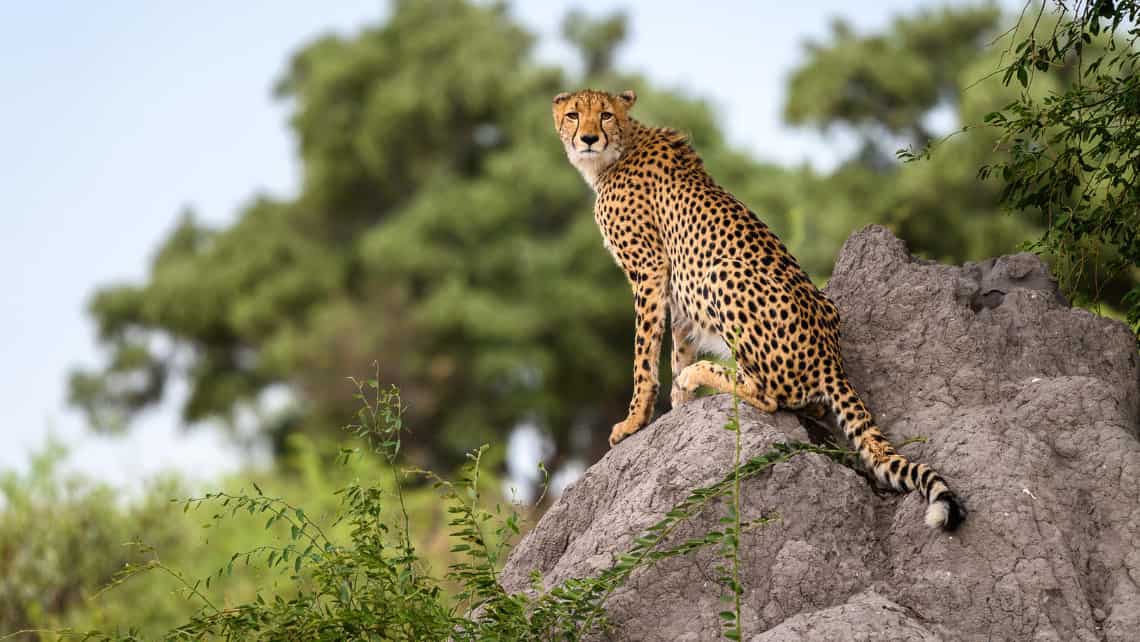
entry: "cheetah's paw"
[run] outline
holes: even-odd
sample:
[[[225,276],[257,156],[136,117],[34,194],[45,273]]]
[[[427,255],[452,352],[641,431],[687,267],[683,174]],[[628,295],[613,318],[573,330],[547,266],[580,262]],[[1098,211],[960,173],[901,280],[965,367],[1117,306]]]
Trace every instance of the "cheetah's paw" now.
[[[694,391],[687,389],[678,383],[677,379],[674,379],[670,393],[671,408],[675,409],[691,400],[695,397]]]
[[[671,393],[671,398],[675,408],[678,404],[676,400],[680,394],[684,396],[682,401],[686,401],[694,397],[699,384],[693,380],[693,374],[700,363],[694,363],[687,366],[674,375]]]
[[[609,443],[612,448],[619,442],[628,436],[639,430],[643,426],[639,423],[627,418],[627,419],[614,425],[609,438]]]

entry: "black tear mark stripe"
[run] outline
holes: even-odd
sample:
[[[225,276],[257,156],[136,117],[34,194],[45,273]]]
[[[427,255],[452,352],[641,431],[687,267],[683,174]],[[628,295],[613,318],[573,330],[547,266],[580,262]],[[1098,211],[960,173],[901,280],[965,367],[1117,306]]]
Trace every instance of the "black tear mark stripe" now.
[[[576,100],[574,107],[574,111],[578,113],[578,118],[574,119],[575,128],[573,133],[571,137],[572,145],[574,140],[576,140],[580,126],[581,120],[581,112],[580,105]]]

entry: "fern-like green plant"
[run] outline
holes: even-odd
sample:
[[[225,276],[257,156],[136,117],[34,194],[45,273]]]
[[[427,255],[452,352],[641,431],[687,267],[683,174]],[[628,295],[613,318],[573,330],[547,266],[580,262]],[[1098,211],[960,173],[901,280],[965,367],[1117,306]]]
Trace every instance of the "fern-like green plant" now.
[[[766,453],[743,460],[739,395],[725,428],[735,433],[732,468],[720,481],[694,490],[637,536],[629,548],[616,556],[613,566],[590,577],[568,579],[548,589],[535,571],[528,591],[508,593],[498,580],[511,545],[523,528],[516,506],[485,506],[480,473],[486,446],[472,452],[458,477],[450,480],[424,469],[399,470],[402,407],[398,390],[373,380],[354,381],[361,407],[348,431],[391,464],[394,477],[390,488],[357,480],[338,491],[341,509],[326,527],[302,508],[265,492],[256,483],[248,493],[210,493],[182,501],[184,511],[211,508],[214,522],[241,514],[264,515],[266,531],[289,532],[284,544],[267,544],[231,555],[227,564],[209,577],[193,581],[155,556],[147,563],[126,568],[113,580],[110,590],[141,573],[162,572],[177,579],[186,598],[200,604],[190,619],[168,633],[168,639],[444,640],[577,640],[607,628],[606,601],[637,570],[711,546],[720,546],[720,577],[732,607],[720,612],[725,639],[742,639],[741,607],[745,591],[741,581],[740,540],[742,533],[773,521],[774,513],[746,522],[742,520],[741,485],[780,463],[808,453],[819,453],[841,461],[851,453],[842,449],[794,442],[774,444]],[[418,555],[402,493],[411,476],[429,479],[446,505],[453,552],[461,557],[442,577],[433,576]],[[202,591],[251,565],[280,571],[281,581],[240,605],[217,604]],[[678,528],[723,499],[729,508],[713,529],[673,543]],[[56,631],[62,635],[93,640],[135,640],[139,634],[129,628],[112,632]],[[343,449],[340,461],[349,462],[360,449]],[[331,529],[347,527],[347,539],[330,535]]]

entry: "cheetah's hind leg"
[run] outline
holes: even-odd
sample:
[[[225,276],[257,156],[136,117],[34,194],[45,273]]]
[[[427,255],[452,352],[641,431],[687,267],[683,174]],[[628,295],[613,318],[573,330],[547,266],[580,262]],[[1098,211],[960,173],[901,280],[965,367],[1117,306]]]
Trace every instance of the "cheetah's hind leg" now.
[[[680,373],[695,361],[698,349],[698,343],[694,341],[692,321],[682,315],[675,304],[671,304],[673,318],[672,329],[673,346],[671,358],[671,372],[673,379],[670,395],[671,407],[674,409],[694,398],[693,390],[686,390],[679,386],[677,380]]]
[[[754,379],[739,372],[735,385],[725,367],[706,360],[702,360],[687,366],[676,376],[675,385],[691,395],[699,386],[707,386],[719,392],[735,394],[751,405],[766,413],[774,413],[777,408],[776,402],[766,395],[762,385]]]

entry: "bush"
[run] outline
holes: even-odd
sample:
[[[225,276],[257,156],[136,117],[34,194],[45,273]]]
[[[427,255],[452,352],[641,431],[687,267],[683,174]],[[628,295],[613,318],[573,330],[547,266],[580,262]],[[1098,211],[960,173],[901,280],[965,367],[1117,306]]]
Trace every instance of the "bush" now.
[[[255,532],[270,532],[270,539],[227,555],[210,576],[194,581],[156,554],[157,547],[136,546],[101,598],[118,594],[123,607],[95,616],[20,621],[35,627],[41,622],[72,622],[73,628],[35,633],[99,640],[173,639],[484,640],[576,639],[606,627],[604,600],[638,568],[710,545],[719,545],[724,559],[720,577],[726,602],[736,608],[721,613],[726,639],[741,639],[739,612],[745,589],[738,581],[738,533],[768,522],[740,523],[738,507],[740,483],[802,453],[817,452],[843,460],[849,451],[801,444],[777,444],[772,451],[746,461],[740,460],[738,412],[725,427],[738,435],[732,471],[716,484],[697,489],[634,540],[633,548],[618,557],[615,566],[593,577],[573,579],[547,590],[537,573],[528,592],[508,594],[497,581],[512,541],[522,532],[518,507],[488,500],[483,447],[469,454],[467,465],[453,482],[425,470],[402,470],[398,465],[403,412],[397,390],[372,381],[357,384],[361,408],[351,430],[369,447],[340,450],[339,459],[353,479],[325,498],[335,497],[336,511],[327,520],[282,497],[266,494],[255,481],[250,492],[214,492],[179,502],[184,514],[212,509],[213,555]],[[422,499],[430,492],[446,506],[452,560],[443,576],[434,575],[412,532],[417,520],[413,499]],[[722,529],[663,547],[677,527],[723,497],[728,508]],[[153,614],[154,579],[175,587],[191,608],[178,624],[162,630],[156,626],[165,616]],[[185,521],[170,520],[158,532],[170,533],[166,545],[185,546]],[[124,523],[140,513],[130,508],[122,513]],[[107,576],[111,566],[105,562],[95,577]],[[108,542],[129,533],[123,530],[107,537]],[[31,593],[17,603],[35,603]]]
[[[171,497],[185,497],[192,491],[187,484],[172,478],[157,480],[135,495],[125,496],[111,486],[62,471],[63,447],[53,446],[35,458],[29,473],[0,475],[0,640],[18,631],[36,631],[13,636],[17,639],[55,638],[63,631],[103,630],[118,636],[117,625],[144,639],[158,639],[190,619],[199,609],[198,602],[185,600],[184,577],[204,577],[229,564],[234,551],[252,551],[262,545],[288,541],[289,529],[280,521],[268,533],[262,530],[268,515],[226,512],[225,520],[199,510],[184,511],[185,502],[172,503]],[[293,438],[288,456],[271,471],[248,471],[218,484],[232,495],[243,495],[242,486],[269,489],[290,505],[303,506],[337,543],[348,541],[351,523],[332,524],[342,504],[336,492],[356,479],[376,479],[376,492],[392,493],[393,474],[385,460],[363,451],[341,466],[333,465],[340,452],[302,438]],[[437,492],[422,482],[404,491],[406,515],[418,537],[414,544],[422,566],[442,573],[460,556],[449,552],[444,514]],[[260,594],[267,598],[295,593],[294,583],[263,563],[264,557],[223,581],[204,582],[197,589],[215,605],[242,604]],[[498,500],[499,478],[482,475],[483,496]],[[157,568],[160,563],[168,570],[141,574],[134,571]],[[450,583],[442,583],[449,595],[456,591]]]
[[[42,453],[34,457],[30,472],[23,476],[8,472],[0,480],[0,632],[8,632],[80,622],[95,625],[99,620],[81,616],[86,600],[109,582],[124,565],[141,563],[146,559],[142,552],[123,543],[145,536],[164,551],[186,549],[188,531],[168,519],[170,505],[166,498],[186,490],[171,478],[154,483],[141,498],[126,503],[107,485],[94,484],[76,475],[64,476],[59,469],[65,450],[52,444]],[[116,620],[131,615],[141,627],[151,620],[162,622],[182,613],[171,613],[166,604],[155,600],[153,607],[140,612],[121,603],[105,612]]]

